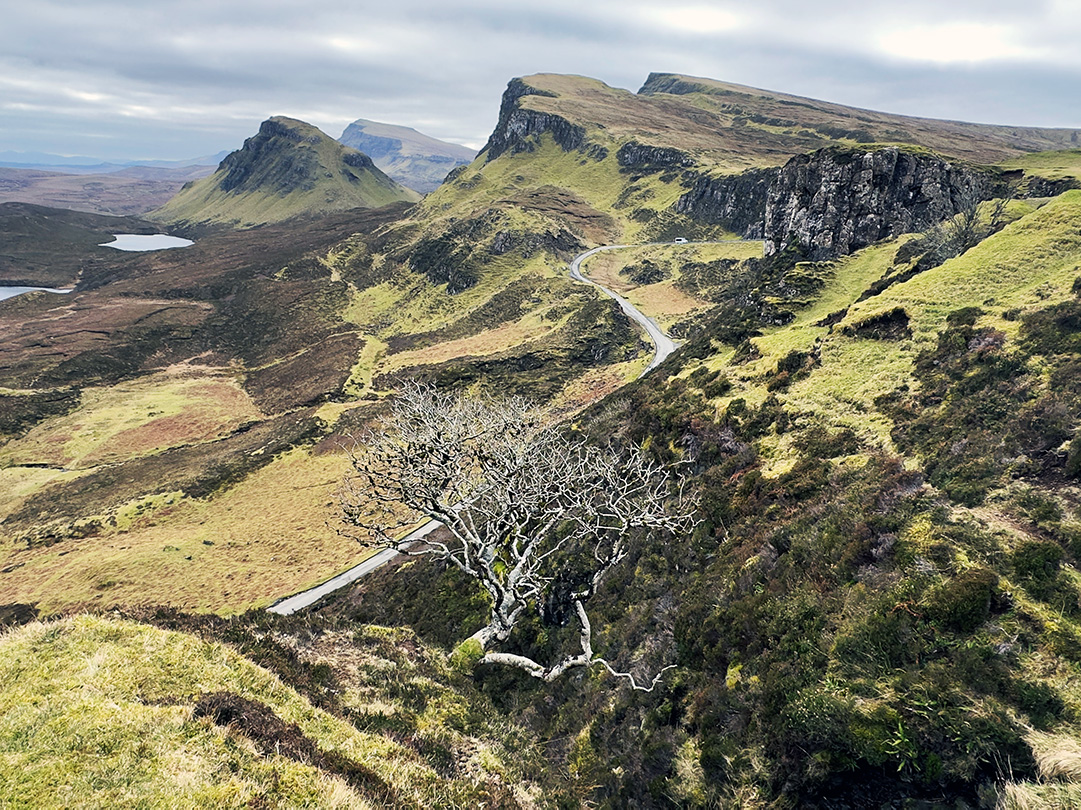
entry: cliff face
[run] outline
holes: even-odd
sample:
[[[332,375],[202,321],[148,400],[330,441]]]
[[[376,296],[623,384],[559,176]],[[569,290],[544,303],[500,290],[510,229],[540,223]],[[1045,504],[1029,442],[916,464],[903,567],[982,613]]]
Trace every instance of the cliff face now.
[[[763,225],[767,256],[797,244],[813,261],[848,254],[883,238],[920,230],[954,215],[972,202],[989,198],[995,191],[994,177],[949,162],[933,154],[915,153],[892,147],[867,152],[827,149],[793,158],[779,171],[768,190]]]
[[[720,224],[748,239],[762,239],[769,189],[779,173],[779,169],[754,169],[741,174],[717,177],[699,176],[687,192],[676,201],[673,208],[677,213],[685,214],[702,221]]]
[[[554,94],[531,86],[517,78],[510,81],[502,98],[498,122],[484,150],[487,162],[505,153],[514,154],[535,149],[536,137],[545,132],[551,133],[556,143],[567,152],[584,148],[587,135],[583,127],[576,125],[557,115],[524,108],[519,104],[519,100],[529,95],[555,96]]]
[[[623,145],[617,152],[617,160],[621,168],[634,172],[649,172],[686,169],[696,165],[695,159],[685,152],[671,147],[662,147],[645,145],[632,140]]]

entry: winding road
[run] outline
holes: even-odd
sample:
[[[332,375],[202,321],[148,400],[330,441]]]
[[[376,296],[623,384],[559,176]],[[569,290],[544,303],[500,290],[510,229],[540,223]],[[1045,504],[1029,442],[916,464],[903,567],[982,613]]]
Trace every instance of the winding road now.
[[[594,286],[606,295],[616,301],[627,316],[643,327],[655,347],[653,359],[639,377],[643,376],[661,363],[677,348],[677,344],[668,337],[653,320],[645,315],[624,298],[612,290],[584,276],[581,271],[581,265],[584,260],[600,252],[636,247],[641,245],[612,245],[598,247],[580,254],[574,258],[570,264],[570,277],[574,280]],[[648,243],[652,244],[677,244],[681,245],[692,244],[684,242],[674,243]]]
[[[569,266],[570,278],[595,287],[618,303],[625,314],[643,328],[654,345],[654,358],[638,378],[655,368],[677,349],[677,344],[662,331],[655,321],[648,317],[617,293],[583,275],[580,267],[586,259],[600,252],[638,247],[665,245],[685,246],[745,241],[741,240],[722,240],[718,242],[658,242],[635,244],[601,246],[584,252],[573,258]],[[394,559],[400,553],[392,549],[384,549],[369,557],[357,565],[317,586],[280,600],[267,609],[271,612],[283,615],[290,615],[309,606],[325,596],[353,582]],[[433,520],[416,529],[403,539],[407,541],[420,541],[442,524]]]

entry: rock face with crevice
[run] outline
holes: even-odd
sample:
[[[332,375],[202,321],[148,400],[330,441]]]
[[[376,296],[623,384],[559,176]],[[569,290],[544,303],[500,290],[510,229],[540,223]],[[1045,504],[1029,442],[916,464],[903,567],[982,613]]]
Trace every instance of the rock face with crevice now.
[[[779,173],[779,169],[768,168],[749,170],[740,174],[715,177],[700,175],[693,180],[688,191],[677,200],[673,207],[674,212],[688,215],[697,220],[724,225],[728,229],[748,239],[762,239],[769,190]]]
[[[763,226],[767,256],[794,247],[811,260],[823,260],[845,255],[882,239],[923,229],[954,215],[975,202],[993,197],[1000,184],[992,173],[979,171],[930,153],[891,147],[868,151],[829,148],[791,159],[778,173],[768,190]]]

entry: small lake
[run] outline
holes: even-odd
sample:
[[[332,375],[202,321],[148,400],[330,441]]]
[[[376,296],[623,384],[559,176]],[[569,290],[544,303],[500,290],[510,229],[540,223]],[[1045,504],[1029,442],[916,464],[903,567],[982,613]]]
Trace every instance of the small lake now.
[[[17,286],[0,286],[0,301],[23,293],[42,290],[43,291],[62,294],[70,293],[73,290],[56,289],[35,287]]]
[[[125,234],[114,234],[115,241],[106,243],[100,245],[124,251],[141,252],[187,247],[195,243],[191,240],[185,239],[164,234],[144,235]]]

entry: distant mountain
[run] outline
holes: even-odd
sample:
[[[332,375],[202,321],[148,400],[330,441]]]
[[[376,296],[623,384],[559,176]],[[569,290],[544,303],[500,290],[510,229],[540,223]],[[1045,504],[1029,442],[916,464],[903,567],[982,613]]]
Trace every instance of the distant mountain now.
[[[216,154],[180,160],[133,160],[111,161],[93,157],[79,156],[65,156],[47,153],[6,151],[0,153],[0,167],[35,170],[69,174],[111,174],[134,168],[160,169],[170,171],[188,169],[195,167],[215,167],[229,152],[223,151]]]
[[[407,127],[359,119],[348,126],[338,140],[342,143],[368,154],[378,168],[400,183],[423,193],[430,192],[439,186],[449,172],[458,166],[470,163],[476,156],[476,151],[459,145],[438,140]]]
[[[400,185],[378,169],[367,155],[337,142],[310,124],[285,117],[274,117],[262,123],[258,134],[246,140],[243,147],[227,156],[212,176],[186,185],[172,200],[150,215],[156,220],[178,224],[224,224],[245,228],[300,216],[356,208],[377,208],[396,202],[419,200],[420,195]]]

